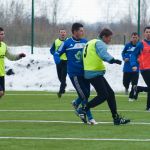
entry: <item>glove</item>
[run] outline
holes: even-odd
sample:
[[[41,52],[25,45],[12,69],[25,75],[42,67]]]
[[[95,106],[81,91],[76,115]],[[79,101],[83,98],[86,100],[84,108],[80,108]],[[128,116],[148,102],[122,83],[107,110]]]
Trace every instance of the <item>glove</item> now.
[[[19,55],[19,59],[20,58],[26,57],[26,54],[22,53],[20,53]]]
[[[60,62],[61,61],[58,53],[56,53],[52,56],[54,57],[55,64],[59,64]]]
[[[108,63],[112,64],[115,63],[121,65],[122,63],[122,61],[117,59],[114,59],[114,58]]]

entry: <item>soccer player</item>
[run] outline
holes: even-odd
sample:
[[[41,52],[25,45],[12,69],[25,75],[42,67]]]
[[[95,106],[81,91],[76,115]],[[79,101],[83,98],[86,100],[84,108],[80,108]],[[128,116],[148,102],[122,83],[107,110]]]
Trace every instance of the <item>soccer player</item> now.
[[[137,99],[139,92],[147,92],[148,94],[147,99],[147,103],[146,110],[149,111],[150,111],[150,26],[146,26],[148,27],[145,27],[144,31],[144,35],[145,39],[138,43],[138,44],[131,56],[131,60],[130,61],[133,71],[135,71],[135,73],[138,69],[137,64],[136,66],[137,62],[138,61],[141,74],[147,86],[148,87],[135,86],[134,91],[134,95]]]
[[[82,58],[82,52],[84,47],[87,42],[87,40],[83,38],[84,34],[84,29],[82,24],[80,23],[74,23],[72,26],[72,37],[68,39],[65,41],[54,55],[54,57],[56,64],[60,62],[59,57],[61,57],[61,55],[65,53],[67,57],[67,71],[71,81],[78,95],[78,97],[74,102],[73,100],[72,104],[76,111],[77,109],[81,102],[82,102],[83,106],[86,103],[90,94],[90,85],[88,81],[84,78],[84,74]],[[87,116],[90,124],[96,124],[96,122],[93,118],[92,114],[91,114],[90,110],[88,111],[87,112]],[[79,116],[84,123],[87,123],[87,121],[84,114],[79,115]],[[77,113],[79,113],[78,111]]]
[[[105,61],[111,64],[113,64],[115,63],[120,65],[122,61],[115,59],[107,52],[107,44],[109,44],[111,40],[112,36],[112,31],[109,29],[105,28],[100,32],[99,37],[98,39],[94,39],[88,42],[85,47],[83,53],[83,54],[84,74],[85,78],[89,80],[89,81],[95,89],[97,94],[97,96],[87,103],[85,108],[79,108],[80,110],[82,109],[81,113],[85,114],[90,108],[93,108],[101,104],[105,101],[107,100],[107,102],[112,114],[114,125],[126,124],[131,121],[129,119],[125,119],[119,116],[117,112],[116,100],[114,92],[105,78],[104,75],[106,71],[105,65],[104,65],[103,61]]]
[[[60,58],[61,60],[59,64],[56,64],[56,67],[58,78],[60,82],[60,88],[58,93],[57,94],[60,99],[62,95],[63,94],[65,93],[65,89],[67,84],[66,84],[67,68],[67,59],[66,54],[62,54]],[[59,32],[59,38],[57,38],[50,49],[50,52],[53,56],[54,54],[57,50],[58,50],[61,45],[67,38],[67,33],[65,29],[60,29]]]
[[[4,62],[5,56],[10,60],[13,60],[11,61],[22,59],[20,58],[27,56],[23,53],[21,53],[17,55],[15,55],[11,53],[10,53],[9,49],[5,43],[3,42],[5,35],[4,29],[1,27],[0,28],[0,98],[4,96],[5,92],[5,60]]]
[[[131,54],[134,50],[139,40],[139,37],[137,33],[135,32],[134,31],[131,35],[131,41],[125,45],[125,46],[122,52],[122,57],[124,61],[123,74],[123,84],[125,88],[125,93],[128,94],[128,91],[130,83],[132,84],[131,90],[129,94],[129,101],[133,101],[134,99],[133,87],[137,85],[139,77],[139,66],[138,62],[136,65],[137,69],[136,71],[133,71],[131,66],[130,64],[130,60]]]

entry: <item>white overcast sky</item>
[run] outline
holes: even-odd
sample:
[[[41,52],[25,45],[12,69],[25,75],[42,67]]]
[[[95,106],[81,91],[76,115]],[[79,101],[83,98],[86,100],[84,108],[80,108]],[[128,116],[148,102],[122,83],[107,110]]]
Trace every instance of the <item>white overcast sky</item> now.
[[[121,18],[129,14],[129,5],[131,6],[130,10],[134,13],[133,18],[135,19],[137,11],[137,4],[138,0],[60,0],[61,2],[60,1],[61,6],[59,10],[59,22],[75,21],[79,21],[81,20],[85,22],[92,23],[104,21],[109,23],[112,22],[119,21],[120,19]],[[34,0],[35,2],[35,15],[38,16],[42,14],[40,13],[44,10],[46,13],[47,11],[48,18],[51,18],[51,1],[54,1],[52,0]],[[25,9],[28,13],[31,9],[31,0],[14,0],[17,1],[23,1],[24,4],[25,2]],[[2,2],[4,2],[8,4],[11,0],[6,0]],[[45,10],[45,6],[47,6],[47,10]],[[148,1],[149,4],[150,2],[150,0],[146,0]]]
[[[73,21],[82,20],[90,23],[99,22],[103,20],[105,21],[118,20],[123,16],[127,14],[128,14],[128,4],[127,4],[129,0],[89,0],[60,0],[62,4],[60,5],[62,6],[60,10],[61,13],[59,21],[60,20],[69,21]],[[37,8],[40,2],[42,4],[40,5],[41,7],[44,3],[48,5],[50,2],[50,0],[35,0]],[[120,12],[119,14],[119,10],[120,8]],[[23,0],[25,1],[27,0]],[[116,16],[117,14],[117,18]],[[38,12],[38,9],[37,10]],[[50,13],[49,14],[50,16]]]

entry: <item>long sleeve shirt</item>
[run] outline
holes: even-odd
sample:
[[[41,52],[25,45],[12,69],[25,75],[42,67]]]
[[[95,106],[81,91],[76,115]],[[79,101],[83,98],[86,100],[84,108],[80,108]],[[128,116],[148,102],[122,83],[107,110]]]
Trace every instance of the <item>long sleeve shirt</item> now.
[[[124,72],[134,72],[132,70],[132,66],[130,65],[131,55],[135,50],[137,45],[138,45],[138,43],[135,45],[132,44],[132,42],[130,42],[126,44],[122,52],[122,58],[124,61],[127,57],[129,60],[130,61],[124,62],[123,71]],[[139,70],[139,65],[137,61],[136,66],[138,68],[136,72],[140,71]]]
[[[67,59],[67,70],[68,74],[70,77],[75,76],[83,76],[84,74],[83,66],[82,55],[83,48],[84,48],[87,42],[87,40],[86,39],[82,39],[78,40],[72,37],[70,38],[65,41],[64,42],[60,47],[56,53],[55,51],[54,57],[60,56],[59,57],[63,54],[66,53]]]
[[[97,55],[104,61],[109,63],[113,58],[114,57],[110,55],[107,51],[108,48],[106,44],[101,40],[99,41],[97,41],[95,46]],[[105,71],[84,71],[84,76],[86,79],[90,79],[100,75],[104,75],[105,73]]]
[[[142,42],[139,42],[132,54],[130,59],[130,63],[131,67],[135,67],[137,65],[138,59],[138,58],[144,47]],[[150,41],[147,41],[146,39],[143,41],[147,42],[148,45],[150,45]]]

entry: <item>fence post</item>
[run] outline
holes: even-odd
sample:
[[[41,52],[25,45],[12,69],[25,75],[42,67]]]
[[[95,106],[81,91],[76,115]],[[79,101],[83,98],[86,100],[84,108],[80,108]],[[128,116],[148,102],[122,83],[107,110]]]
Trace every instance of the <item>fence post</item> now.
[[[31,54],[33,54],[34,50],[33,52],[34,46],[34,0],[32,0],[32,9],[31,22]]]
[[[140,2],[142,1],[138,0],[138,30],[137,28],[138,32],[139,37],[140,35]]]

